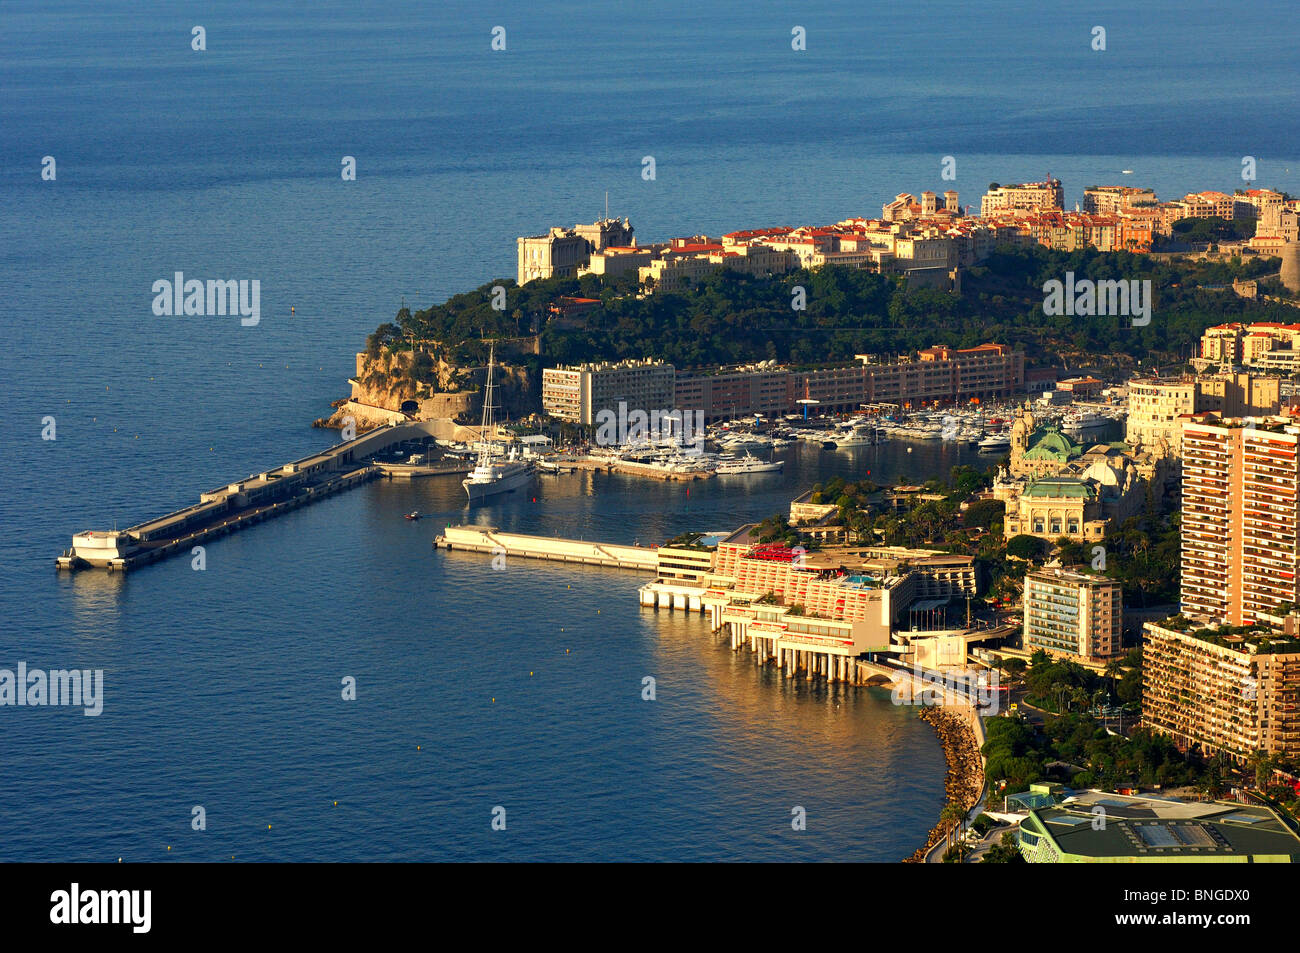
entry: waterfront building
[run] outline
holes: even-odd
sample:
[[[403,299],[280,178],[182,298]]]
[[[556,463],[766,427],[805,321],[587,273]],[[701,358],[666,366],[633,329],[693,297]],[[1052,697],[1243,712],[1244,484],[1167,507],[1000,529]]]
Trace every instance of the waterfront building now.
[[[807,369],[794,369],[771,362],[678,372],[670,365],[649,361],[551,368],[543,370],[542,401],[545,414],[588,426],[602,407],[616,407],[619,398],[632,407],[701,411],[707,421],[760,414],[767,416],[798,411],[800,398],[815,398],[824,412],[853,412],[866,403],[892,403],[904,408],[1006,398],[1022,390],[1024,382],[1024,353],[1000,344],[986,344],[971,348],[934,347],[882,364],[872,355],[857,355],[859,363]],[[663,381],[670,379],[672,390],[663,404],[643,403],[662,396]]]
[[[1091,214],[1108,215],[1117,215],[1128,212],[1135,207],[1154,206],[1158,201],[1156,194],[1152,189],[1126,186],[1092,186],[1084,190],[1083,211]]]
[[[1248,624],[1280,606],[1300,602],[1297,574],[1300,563],[1300,427],[1293,417],[1240,418],[1222,416],[1213,412],[1190,417],[1183,426],[1182,487],[1182,614],[1194,619],[1234,625]]]
[[[780,544],[761,544],[752,523],[717,542],[712,583],[749,598],[769,597],[784,605],[803,605],[808,612],[849,620],[882,619],[887,627],[896,623],[916,600],[957,600],[976,595],[975,557],[932,550],[856,545],[829,545],[813,551],[797,551]]]
[[[666,363],[647,359],[612,363],[592,363],[569,367],[564,366],[543,369],[542,386],[542,403],[544,414],[584,426],[596,426],[598,415],[607,410],[618,415],[621,402],[629,413],[634,410],[670,412],[676,409],[674,401],[675,367]]]
[[[771,361],[752,364],[676,373],[674,407],[701,412],[706,422],[732,417],[756,414],[773,416],[785,413],[791,406],[790,370]]]
[[[1106,577],[1052,567],[1031,572],[1024,579],[1023,599],[1024,613],[1024,647],[1031,652],[1040,648],[1057,657],[1067,657],[1086,662],[1103,662],[1120,654],[1122,625],[1122,587],[1118,581]]]
[[[818,400],[821,409],[836,412],[857,410],[863,403],[892,403],[904,408],[1005,398],[1019,392],[1024,383],[1024,353],[1000,344],[986,344],[967,349],[938,346],[919,350],[914,359],[910,356],[887,363],[877,363],[874,355],[856,355],[859,365],[826,368],[792,373],[791,405],[801,398]]]
[[[1231,221],[1238,217],[1254,217],[1256,209],[1240,196],[1216,191],[1205,191],[1197,193],[1189,193],[1181,200],[1172,204],[1180,213],[1178,218],[1205,218],[1216,217]]]
[[[1154,795],[1124,794],[1092,790],[1067,795],[1040,795],[1021,820],[1016,834],[1019,851],[1031,863],[1300,863],[1300,839],[1272,808],[1224,801],[1186,802]]]
[[[517,238],[517,284],[522,285],[532,280],[575,276],[579,267],[587,262],[589,253],[588,241],[571,229],[552,227],[545,235],[525,236]]]
[[[1064,209],[1064,193],[1061,181],[1050,177],[1042,182],[999,186],[992,188],[981,197],[981,216],[988,216],[999,212],[1046,209]]]
[[[1261,614],[1253,627],[1199,628],[1184,615],[1161,623],[1147,623],[1144,627],[1143,654],[1143,726],[1169,736],[1181,750],[1197,747],[1205,757],[1223,756],[1240,765],[1246,764],[1251,754],[1258,751],[1292,760],[1300,755],[1300,620],[1293,611],[1285,617]]]
[[[557,277],[575,277],[588,262],[591,253],[613,246],[626,246],[632,244],[634,228],[626,218],[622,220],[606,218],[590,225],[577,225],[570,229],[552,227],[545,234],[517,237],[517,283],[521,285],[533,280]]]
[[[1075,400],[1090,400],[1099,398],[1105,386],[1104,382],[1087,374],[1087,376],[1068,378],[1057,382],[1056,389],[1071,394]]]

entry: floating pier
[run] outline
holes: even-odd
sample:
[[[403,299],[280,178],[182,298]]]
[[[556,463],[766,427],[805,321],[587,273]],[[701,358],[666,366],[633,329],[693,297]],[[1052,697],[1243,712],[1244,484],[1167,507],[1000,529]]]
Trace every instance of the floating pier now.
[[[502,532],[496,527],[476,525],[447,526],[445,532],[435,537],[434,546],[439,549],[470,551],[510,557],[531,558],[650,572],[657,571],[657,547],[604,543]]]
[[[98,568],[122,572],[170,556],[320,499],[354,487],[381,475],[386,466],[371,463],[372,456],[396,444],[432,438],[435,425],[425,421],[382,427],[318,453],[202,494],[199,503],[120,531],[84,531],[73,536],[71,548],[55,559],[58,570]]]

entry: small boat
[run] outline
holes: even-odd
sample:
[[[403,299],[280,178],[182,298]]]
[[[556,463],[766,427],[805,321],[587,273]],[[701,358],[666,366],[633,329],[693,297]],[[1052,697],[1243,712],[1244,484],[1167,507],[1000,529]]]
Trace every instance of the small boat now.
[[[416,521],[422,518],[422,516],[418,510],[415,510],[410,513],[406,514],[404,518],[408,520]]]
[[[1133,174],[1135,170],[1128,169],[1124,169],[1126,170],[1121,170],[1121,174],[1128,175]]]

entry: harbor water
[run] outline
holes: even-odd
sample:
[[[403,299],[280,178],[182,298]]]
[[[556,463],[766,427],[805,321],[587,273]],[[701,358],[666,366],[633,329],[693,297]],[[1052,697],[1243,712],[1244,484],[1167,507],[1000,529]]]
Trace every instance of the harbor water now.
[[[839,860],[901,860],[920,844],[942,807],[944,760],[933,731],[881,692],[783,681],[711,640],[702,618],[640,609],[635,574],[433,551],[441,522],[487,521],[520,532],[655,543],[686,529],[722,530],[781,511],[811,482],[837,474],[922,481],[978,454],[933,442],[832,453],[801,447],[783,474],[669,484],[598,473],[538,478],[535,489],[468,511],[458,477],[373,483],[209,544],[201,571],[184,555],[127,574],[55,573],[52,560],[76,531],[127,526],[195,502],[199,493],[321,449],[337,435],[310,428],[346,390],[365,336],[406,302],[420,308],[515,271],[516,238],[603,215],[630,216],[641,240],[874,215],[899,192],[956,187],[970,205],[990,183],[1061,177],[1069,205],[1126,169],[1163,197],[1240,186],[1241,155],[1259,156],[1260,184],[1300,193],[1296,113],[1257,108],[1261,88],[1295,89],[1295,58],[1287,31],[1253,30],[1247,54],[1183,66],[1219,21],[1168,0],[1111,16],[1112,49],[1098,59],[1078,18],[1023,20],[1019,4],[943,5],[939,19],[900,6],[871,13],[825,0],[800,5],[808,51],[790,51],[791,15],[738,1],[671,12],[659,5],[499,4],[509,50],[490,52],[492,19],[470,4],[369,1],[313,8],[278,1],[206,10],[207,51],[190,49],[191,23],[164,6],[108,0],[95,5],[8,2],[0,38],[0,288],[0,370],[7,387],[0,507],[0,667],[103,669],[103,714],[53,707],[0,707],[0,860]],[[260,280],[260,319],[154,315],[152,283],[179,272],[197,279]],[[1291,16],[1287,3],[1252,4],[1256,22]],[[1184,77],[1179,98],[1160,94],[1171,71]],[[943,157],[956,157],[957,180],[940,179]],[[792,808],[807,810],[807,831],[791,830]],[[57,160],[57,179],[41,179],[43,156]],[[356,159],[356,181],[340,178],[343,157]],[[644,677],[656,678],[656,700],[642,700]],[[496,806],[506,809],[506,831],[490,826]],[[933,57],[936,21],[950,41]],[[657,159],[657,177],[642,178],[644,156]]]

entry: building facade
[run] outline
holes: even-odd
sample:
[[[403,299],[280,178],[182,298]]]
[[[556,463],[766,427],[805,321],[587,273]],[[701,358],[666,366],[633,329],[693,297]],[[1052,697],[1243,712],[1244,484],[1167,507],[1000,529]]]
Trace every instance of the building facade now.
[[[591,254],[612,246],[626,246],[632,244],[634,228],[626,218],[622,220],[604,219],[590,225],[577,225],[573,228],[551,227],[546,234],[517,237],[517,284],[522,285],[530,281],[555,277],[575,277],[588,264]]]
[[[1199,747],[1204,756],[1222,755],[1243,765],[1254,751],[1291,758],[1300,757],[1300,642],[1297,638],[1296,616],[1292,615],[1259,631],[1219,636],[1209,629],[1174,628],[1171,622],[1144,626],[1143,661],[1143,726],[1169,736],[1179,748]]]
[[[1129,381],[1128,417],[1126,427],[1126,440],[1130,445],[1142,447],[1163,455],[1179,457],[1183,421],[1190,415],[1212,410],[1231,417],[1276,415],[1280,408],[1280,378],[1272,376],[1244,373],[1228,373],[1197,377],[1188,376],[1175,379],[1142,379]]]
[[[1023,595],[1024,617],[1024,647],[1031,652],[1041,648],[1053,656],[1073,658],[1089,662],[1103,662],[1120,654],[1122,625],[1122,586],[1111,578],[1055,568],[1047,568],[1030,573],[1025,577]]]
[[[543,369],[542,379],[542,411],[553,417],[584,426],[596,426],[598,416],[606,410],[618,415],[621,402],[629,413],[635,410],[668,412],[678,409],[673,403],[675,395],[675,369],[672,364],[648,360],[601,363]]]
[[[1300,602],[1297,574],[1300,562],[1300,429],[1293,417],[1229,418],[1210,413],[1189,418],[1183,427],[1182,472],[1182,613],[1190,618],[1214,623],[1247,624],[1287,603]]]
[[[1060,179],[1049,178],[1042,182],[998,186],[985,193],[981,200],[981,216],[989,216],[1000,212],[1024,210],[1054,209],[1059,210],[1064,208],[1064,192]]]

